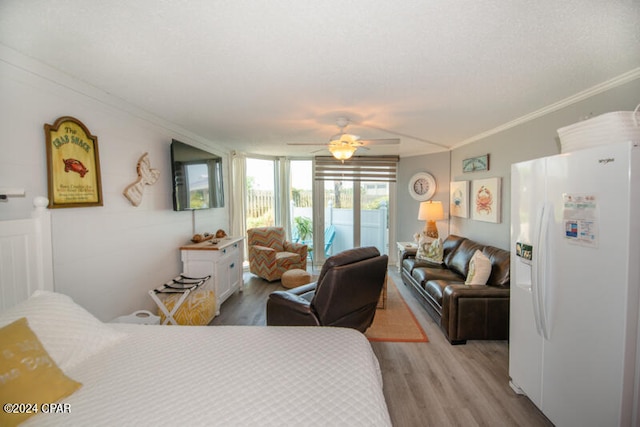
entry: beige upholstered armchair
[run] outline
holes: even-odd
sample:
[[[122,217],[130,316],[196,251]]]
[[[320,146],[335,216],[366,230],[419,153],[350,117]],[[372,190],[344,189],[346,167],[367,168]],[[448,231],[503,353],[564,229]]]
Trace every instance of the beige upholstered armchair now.
[[[279,280],[284,272],[291,269],[301,269],[306,270],[308,247],[303,244],[290,242],[285,240],[285,233],[283,227],[258,227],[247,230],[247,237],[250,272],[269,281]]]

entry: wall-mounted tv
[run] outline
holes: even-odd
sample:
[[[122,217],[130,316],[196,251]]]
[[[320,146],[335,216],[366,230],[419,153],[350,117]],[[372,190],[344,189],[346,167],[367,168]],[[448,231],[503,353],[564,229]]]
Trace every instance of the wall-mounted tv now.
[[[173,184],[173,206],[176,211],[207,209],[224,206],[222,158],[216,155],[173,139],[171,145],[172,178]]]

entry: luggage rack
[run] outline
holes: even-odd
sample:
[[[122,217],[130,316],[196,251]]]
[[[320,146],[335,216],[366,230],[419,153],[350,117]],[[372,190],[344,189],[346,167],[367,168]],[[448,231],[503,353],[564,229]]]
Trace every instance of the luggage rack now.
[[[154,289],[148,292],[151,297],[165,316],[165,318],[161,325],[173,324],[174,325],[179,325],[175,319],[174,316],[185,301],[191,292],[202,286],[210,279],[210,275],[198,278],[189,277],[182,274]],[[176,293],[181,293],[181,296],[173,307],[170,312],[159,297],[160,294],[174,294]]]

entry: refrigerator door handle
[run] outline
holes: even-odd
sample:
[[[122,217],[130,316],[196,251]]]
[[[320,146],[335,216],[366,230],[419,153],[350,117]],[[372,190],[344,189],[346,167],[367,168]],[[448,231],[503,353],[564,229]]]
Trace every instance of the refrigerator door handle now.
[[[540,238],[545,209],[544,203],[537,212],[534,232],[533,251],[532,249],[531,292],[534,318],[536,328],[538,335],[543,336],[544,332],[542,326],[539,294],[540,294],[540,251],[541,245]]]
[[[538,313],[542,335],[545,339],[550,340],[547,309],[546,301],[549,290],[547,271],[549,253],[546,249],[548,246],[548,236],[550,220],[550,216],[553,211],[553,207],[549,203],[545,203],[542,212],[537,245],[538,249],[538,261],[537,266],[538,288],[537,297]]]

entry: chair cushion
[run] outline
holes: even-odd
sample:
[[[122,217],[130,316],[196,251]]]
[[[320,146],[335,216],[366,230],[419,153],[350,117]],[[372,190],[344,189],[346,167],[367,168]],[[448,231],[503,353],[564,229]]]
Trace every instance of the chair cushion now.
[[[276,258],[277,262],[286,261],[284,260],[289,261],[293,263],[297,263],[300,262],[300,255],[295,253],[282,251],[283,252],[280,252],[276,253]]]

